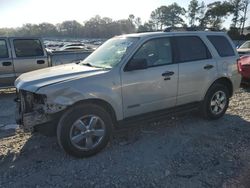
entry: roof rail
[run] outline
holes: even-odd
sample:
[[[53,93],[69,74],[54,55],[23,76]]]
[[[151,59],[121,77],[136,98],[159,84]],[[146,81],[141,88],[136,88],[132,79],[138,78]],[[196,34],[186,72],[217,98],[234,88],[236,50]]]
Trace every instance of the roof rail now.
[[[168,32],[183,31],[220,31],[219,29],[215,28],[210,28],[204,27],[206,28],[202,27],[168,27],[164,29],[163,32]]]

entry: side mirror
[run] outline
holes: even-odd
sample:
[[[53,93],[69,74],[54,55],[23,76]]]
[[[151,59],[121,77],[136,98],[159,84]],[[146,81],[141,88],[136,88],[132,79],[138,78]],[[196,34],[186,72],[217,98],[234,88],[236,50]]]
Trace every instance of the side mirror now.
[[[138,58],[136,59],[131,59],[128,63],[125,68],[125,71],[129,71],[138,70],[146,69],[147,67],[147,60],[144,58]]]

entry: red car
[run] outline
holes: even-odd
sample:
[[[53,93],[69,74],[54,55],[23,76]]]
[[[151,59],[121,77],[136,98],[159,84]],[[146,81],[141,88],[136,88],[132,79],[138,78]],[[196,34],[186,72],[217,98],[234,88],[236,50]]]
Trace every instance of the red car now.
[[[250,79],[250,55],[244,55],[246,56],[241,56],[239,60],[238,61],[238,69],[240,73],[242,76],[242,81],[248,81],[249,83]]]

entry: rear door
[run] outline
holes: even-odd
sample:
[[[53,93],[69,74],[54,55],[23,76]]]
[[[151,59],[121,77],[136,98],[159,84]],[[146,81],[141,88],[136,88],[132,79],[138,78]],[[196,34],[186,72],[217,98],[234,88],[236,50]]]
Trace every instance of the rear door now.
[[[177,105],[188,104],[186,103],[196,102],[201,100],[204,92],[217,76],[217,65],[216,61],[212,57],[210,52],[204,42],[204,38],[197,36],[175,36],[174,39],[174,44],[176,61],[179,67],[179,78],[177,102]]]
[[[48,67],[48,59],[46,53],[46,52],[41,41],[41,40],[34,38],[35,39],[25,38],[21,38],[23,39],[17,38],[11,38],[12,51],[13,57],[14,68],[16,73],[17,78],[20,74],[38,69],[44,68]]]
[[[12,60],[10,48],[7,38],[0,38],[0,87],[2,87],[13,86],[13,85],[15,78],[14,70],[13,66],[13,62]]]

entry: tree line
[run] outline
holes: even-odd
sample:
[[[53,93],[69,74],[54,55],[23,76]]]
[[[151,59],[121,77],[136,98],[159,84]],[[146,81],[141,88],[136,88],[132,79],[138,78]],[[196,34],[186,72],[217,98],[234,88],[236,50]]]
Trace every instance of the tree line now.
[[[242,35],[244,30],[247,18],[247,13],[250,0],[241,0],[217,1],[206,5],[203,1],[201,2],[197,0],[191,0],[187,8],[187,10],[176,3],[166,6],[161,6],[152,11],[148,22],[142,23],[141,18],[133,16],[133,14],[129,15],[127,19],[116,20],[106,17],[101,17],[98,15],[82,23],[80,23],[74,20],[70,21],[65,21],[55,25],[50,23],[32,24],[25,24],[21,27],[17,28],[0,28],[0,36],[30,36],[53,37],[90,38],[109,38],[113,36],[126,33],[143,32],[162,30],[167,27],[189,27],[196,28],[200,30],[208,29],[217,30],[226,30],[223,26],[224,21],[230,16],[232,16],[230,29],[228,32],[231,37],[235,39],[240,39],[246,37],[250,37],[250,35],[246,36]]]

